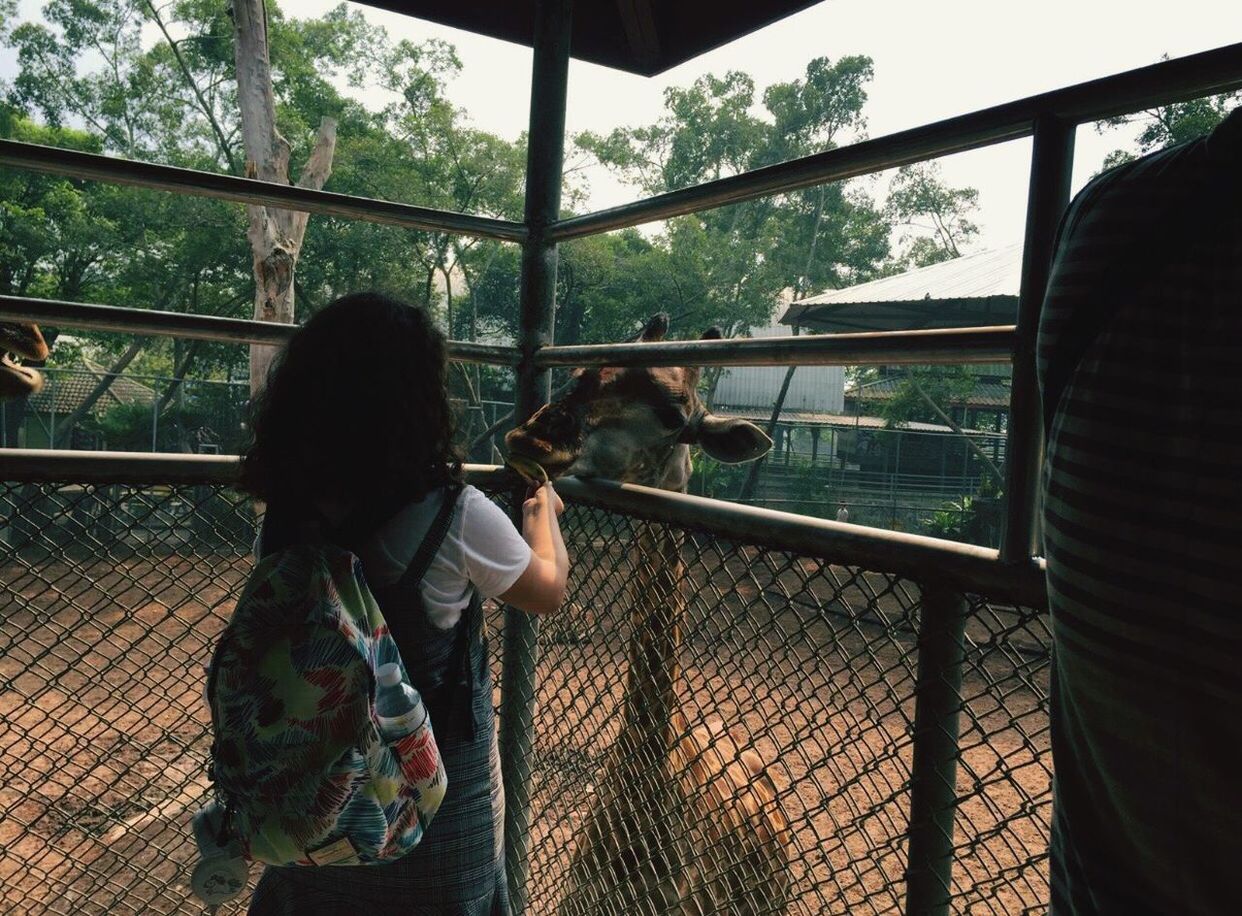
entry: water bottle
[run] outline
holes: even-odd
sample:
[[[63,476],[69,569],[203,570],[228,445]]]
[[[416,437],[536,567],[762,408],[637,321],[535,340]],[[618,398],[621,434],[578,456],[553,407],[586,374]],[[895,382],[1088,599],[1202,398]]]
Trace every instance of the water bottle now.
[[[447,783],[442,761],[435,740],[429,716],[419,693],[403,680],[400,666],[394,662],[380,666],[377,672],[378,687],[375,705],[381,739],[393,750],[406,781],[414,791],[416,804],[420,812],[428,818],[434,814],[443,799]]]

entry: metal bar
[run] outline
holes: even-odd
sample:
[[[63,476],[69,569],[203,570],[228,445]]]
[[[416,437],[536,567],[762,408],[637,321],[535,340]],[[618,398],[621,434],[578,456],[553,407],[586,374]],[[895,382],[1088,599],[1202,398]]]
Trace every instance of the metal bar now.
[[[0,481],[75,483],[98,485],[114,483],[145,484],[183,484],[235,486],[240,470],[240,458],[236,456],[30,449],[0,449]]]
[[[550,373],[535,361],[536,352],[553,341],[557,247],[546,228],[559,217],[563,165],[566,101],[570,47],[572,0],[537,0],[533,28],[533,61],[524,217],[528,235],[522,246],[519,339],[520,358],[515,379],[515,422],[521,423],[550,398]],[[513,914],[522,916],[526,909],[529,876],[530,770],[534,731],[538,622],[534,616],[506,606],[502,669],[500,748],[505,795],[505,834],[507,878]],[[514,490],[514,520],[520,524],[524,488]]]
[[[13,481],[96,484],[123,483],[137,485],[184,484],[237,486],[242,461],[238,455],[210,455],[77,450],[15,449],[0,448],[0,480]],[[474,485],[491,490],[501,489],[512,481],[512,473],[499,466],[466,464],[464,468],[465,478]]]
[[[296,326],[260,321],[131,308],[0,295],[0,316],[8,320],[27,321],[51,325],[122,333],[251,344],[281,345],[297,330]],[[449,358],[460,361],[513,367],[519,361],[517,348],[456,341],[448,341]]]
[[[797,159],[598,212],[559,221],[551,228],[551,237],[562,241],[853,177],[1029,136],[1038,117],[1050,115],[1071,123],[1095,120],[1208,94],[1242,88],[1242,43],[1225,47],[1048,92],[856,144]]]
[[[459,213],[268,182],[8,140],[0,140],[0,164],[29,170],[197,196],[347,218],[411,229],[451,232],[464,235],[518,242],[526,237],[526,227],[510,221]]]
[[[919,632],[908,838],[907,891],[905,913],[909,916],[948,916],[950,909],[954,823],[957,804],[956,777],[965,625],[968,609],[963,595],[942,585],[928,584],[922,587],[921,616]]]
[[[1046,608],[1042,564],[1035,561],[1016,566],[1001,565],[996,550],[944,540],[842,523],[629,484],[562,477],[556,484],[559,493],[570,502],[663,522],[725,538],[827,559],[834,563],[890,572],[921,582],[934,575],[967,593],[1038,609]],[[240,468],[239,457],[31,449],[0,449],[0,480],[91,484],[108,483],[152,484],[181,483],[235,486]],[[493,492],[513,488],[513,472],[494,465],[465,465],[465,479],[481,489]]]
[[[534,356],[535,364],[543,367],[713,365],[881,365],[953,363],[998,363],[1010,361],[1015,339],[1015,326],[819,335],[777,338],[706,340],[544,347]]]
[[[562,477],[556,484],[558,492],[567,500],[649,520],[664,522],[719,537],[826,559],[833,563],[885,571],[921,582],[932,576],[965,592],[1041,610],[1047,603],[1041,564],[1031,559],[1026,565],[1001,565],[997,550],[933,538],[842,523],[629,484]]]
[[[1049,117],[1037,120],[1032,153],[1011,395],[1009,435],[1005,473],[1006,516],[999,555],[1004,562],[1022,563],[1034,552],[1035,509],[1042,444],[1042,433],[1035,363],[1036,336],[1050,270],[1057,227],[1067,205],[1072,174],[1075,127],[1064,121]]]

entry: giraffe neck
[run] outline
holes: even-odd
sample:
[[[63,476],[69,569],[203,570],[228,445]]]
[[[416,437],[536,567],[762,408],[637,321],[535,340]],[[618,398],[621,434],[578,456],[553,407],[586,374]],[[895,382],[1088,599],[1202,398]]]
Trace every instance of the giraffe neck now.
[[[625,702],[625,728],[629,733],[629,752],[637,752],[644,747],[666,752],[672,745],[672,724],[677,711],[676,687],[680,672],[679,657],[686,602],[680,588],[683,566],[681,555],[681,534],[665,527],[643,523],[635,543],[636,573],[630,583],[631,603],[631,634],[628,654],[629,674]]]

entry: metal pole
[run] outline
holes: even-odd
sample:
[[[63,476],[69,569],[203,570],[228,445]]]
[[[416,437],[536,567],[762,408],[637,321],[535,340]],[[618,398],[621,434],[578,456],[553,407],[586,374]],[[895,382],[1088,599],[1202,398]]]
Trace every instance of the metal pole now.
[[[56,449],[56,410],[55,385],[55,378],[49,374],[47,378],[49,411],[49,438],[48,449]],[[69,443],[70,448],[73,443]]]
[[[10,321],[27,321],[57,326],[135,334],[238,343],[281,345],[296,333],[297,326],[251,320],[103,305],[0,295],[0,318]],[[458,341],[447,341],[450,360],[508,366],[516,366],[518,355],[516,348]]]
[[[259,180],[205,172],[17,141],[0,139],[0,165],[47,173],[154,189],[185,195],[199,196],[346,218],[413,229],[453,232],[477,237],[519,242],[526,236],[523,226],[508,221],[305,188],[295,185],[282,185]]]
[[[964,635],[967,607],[964,597],[948,587],[928,584],[922,587],[921,622],[919,631],[914,735],[908,839],[907,892],[905,913],[909,916],[948,916],[953,862],[953,837],[957,798],[956,778]]]
[[[559,216],[563,166],[564,134],[572,0],[538,0],[535,9],[532,79],[525,201],[526,239],[523,243],[520,300],[519,362],[516,373],[514,422],[521,423],[550,398],[550,373],[533,361],[537,350],[553,341],[557,253],[556,241],[547,236],[547,229]],[[507,606],[504,622],[500,748],[506,800],[505,831],[507,876],[513,914],[520,916],[526,910],[530,812],[530,760],[533,744],[538,629],[535,617]],[[523,491],[514,491],[514,514],[519,523]]]
[[[1000,549],[1002,562],[1022,563],[1033,553],[1036,488],[1042,449],[1042,435],[1035,363],[1036,336],[1052,260],[1055,233],[1068,202],[1072,174],[1075,127],[1053,117],[1040,117],[1035,124],[1019,301],[1019,311],[1012,372],[1010,439],[1007,453],[1005,491],[1007,511]]]
[[[988,327],[884,332],[871,332],[746,339],[728,339],[596,345],[550,346],[537,353],[536,362],[540,367],[625,366],[658,366],[859,365],[911,365],[1009,362],[1014,342],[1015,326],[992,326]]]
[[[1033,121],[1048,112],[1071,123],[1082,123],[1236,89],[1242,86],[1242,44],[1234,44],[1007,103],[930,124],[667,193],[606,210],[566,219],[552,228],[558,241],[622,228],[867,174],[1023,137],[1030,135]]]
[[[1034,609],[1046,609],[1047,594],[1042,564],[1034,561],[1016,566],[1000,565],[995,549],[858,525],[842,526],[827,520],[629,484],[566,477],[558,481],[558,490],[568,503],[600,508],[619,515],[634,515],[678,527],[710,532],[721,538],[767,545],[772,549],[819,557],[831,557],[839,564],[881,570],[918,582],[936,575],[965,592]],[[178,483],[236,486],[240,468],[238,456],[20,449],[0,449],[0,481],[151,484]],[[501,467],[466,464],[465,480],[486,491],[499,491],[512,484],[513,473]]]

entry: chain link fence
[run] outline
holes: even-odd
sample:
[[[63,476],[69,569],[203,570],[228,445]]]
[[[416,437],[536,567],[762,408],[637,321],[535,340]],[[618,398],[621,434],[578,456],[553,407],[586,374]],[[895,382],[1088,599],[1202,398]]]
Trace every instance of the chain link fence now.
[[[918,639],[923,607],[919,587],[897,577],[573,504],[562,519],[575,570],[567,609],[541,622],[536,649],[537,693],[530,770],[531,827],[526,895],[528,913],[668,912],[669,894],[692,895],[704,912],[887,913],[901,911],[905,894]],[[203,699],[203,667],[249,569],[254,519],[249,503],[223,487],[12,483],[0,487],[0,878],[7,912],[60,914],[199,913],[187,889],[194,852],[188,821],[207,791],[208,716]],[[1013,913],[1043,908],[1047,898],[1046,849],[1051,806],[1047,687],[1050,638],[1044,614],[971,597],[966,631],[957,773],[958,812],[950,898],[954,911]],[[671,715],[653,721],[650,689],[626,685],[635,658]],[[498,703],[502,613],[490,608]],[[627,886],[626,905],[602,906],[593,894]]]

